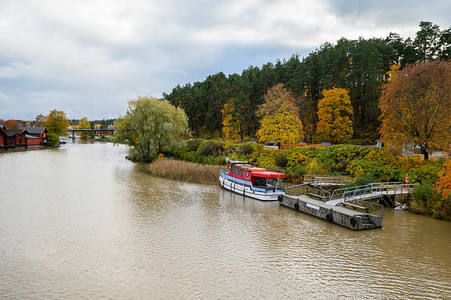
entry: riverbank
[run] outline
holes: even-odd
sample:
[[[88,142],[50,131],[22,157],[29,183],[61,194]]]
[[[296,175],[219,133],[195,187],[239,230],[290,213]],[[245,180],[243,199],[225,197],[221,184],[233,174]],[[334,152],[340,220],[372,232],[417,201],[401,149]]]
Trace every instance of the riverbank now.
[[[411,197],[406,199],[406,203],[413,213],[429,215],[435,218],[450,221],[451,217],[451,199],[439,195],[436,190],[436,185],[440,178],[439,174],[449,158],[432,158],[425,160],[421,157],[405,157],[393,150],[386,148],[379,148],[371,146],[349,145],[341,145],[325,146],[321,145],[301,146],[295,146],[278,150],[265,147],[256,143],[236,143],[214,140],[193,139],[185,142],[184,148],[168,155],[180,160],[206,166],[224,166],[227,157],[234,160],[244,160],[256,166],[287,174],[286,180],[295,183],[301,182],[304,175],[331,175],[348,176],[355,179],[355,185],[364,185],[373,182],[387,182],[404,181],[406,164],[408,168],[409,183],[420,183],[418,187]],[[190,181],[189,177],[195,178],[188,165],[184,172],[189,176],[179,174],[179,167],[175,166],[167,167],[162,165],[161,170],[153,169],[153,174],[163,173],[162,177],[169,178],[187,178],[183,181]],[[211,184],[215,184],[219,171],[219,167],[216,174],[212,174]]]
[[[217,165],[204,165],[183,161],[166,158],[159,158],[149,165],[148,170],[151,175],[169,179],[194,183],[212,185],[218,184],[218,178],[221,167]]]

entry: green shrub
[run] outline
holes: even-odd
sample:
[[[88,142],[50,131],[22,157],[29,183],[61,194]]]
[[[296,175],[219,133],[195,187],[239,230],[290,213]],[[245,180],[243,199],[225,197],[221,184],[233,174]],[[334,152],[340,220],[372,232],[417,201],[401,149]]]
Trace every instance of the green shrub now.
[[[356,185],[367,185],[371,183],[378,182],[380,181],[378,177],[377,177],[372,173],[364,173],[366,174],[362,174],[356,177],[355,182]]]
[[[219,155],[224,149],[225,142],[221,141],[213,140],[207,140],[202,142],[199,146],[197,150],[197,153],[202,156]]]
[[[281,151],[281,150],[277,152],[275,158],[276,166],[280,167],[281,168],[286,168],[288,164],[288,161],[287,154],[285,151]]]
[[[413,193],[414,201],[420,204],[420,203],[423,204],[427,203],[428,198],[430,198],[433,192],[431,184],[420,184],[414,189]]]
[[[59,144],[59,136],[55,133],[48,133],[46,136],[47,143],[48,142],[52,144],[52,145],[56,145]]]
[[[417,182],[427,184],[431,184],[435,183],[438,179],[438,173],[443,167],[445,160],[443,159],[434,159],[424,160],[419,158],[409,159],[409,179],[411,183]]]
[[[186,145],[187,151],[194,152],[192,151],[197,151],[199,147],[205,140],[203,139],[191,139],[186,142]]]
[[[326,165],[323,164],[319,159],[315,158],[307,165],[306,170],[307,168],[307,174],[316,175],[328,175],[330,172]]]
[[[239,150],[246,156],[248,156],[252,154],[256,151],[262,150],[263,146],[257,143],[247,142],[248,143],[243,143],[239,145]]]
[[[297,165],[295,166],[294,166],[287,171],[287,176],[288,181],[296,183],[302,182],[303,178],[307,171],[307,169],[306,165]]]
[[[398,154],[392,150],[385,148],[374,148],[363,157],[353,159],[349,164],[348,167],[349,174],[356,177],[366,174],[372,174],[381,181],[385,182],[394,181],[402,181],[404,177],[404,167],[405,163],[399,154]]]

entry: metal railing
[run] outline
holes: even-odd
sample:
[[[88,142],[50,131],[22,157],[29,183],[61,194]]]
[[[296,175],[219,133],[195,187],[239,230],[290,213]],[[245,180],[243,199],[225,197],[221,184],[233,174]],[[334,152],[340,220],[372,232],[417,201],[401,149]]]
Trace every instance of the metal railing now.
[[[382,216],[383,214],[383,205],[376,202],[373,202],[365,200],[356,200],[358,201],[348,202],[341,202],[340,205],[344,207],[351,208],[355,210],[378,216]]]
[[[368,200],[375,199],[381,197],[385,195],[397,195],[408,194],[412,192],[414,188],[419,183],[413,184],[405,184],[401,182],[382,182],[380,183],[374,183],[367,185],[338,189],[334,190],[329,199],[329,200],[341,200],[341,202],[347,202],[359,200]]]

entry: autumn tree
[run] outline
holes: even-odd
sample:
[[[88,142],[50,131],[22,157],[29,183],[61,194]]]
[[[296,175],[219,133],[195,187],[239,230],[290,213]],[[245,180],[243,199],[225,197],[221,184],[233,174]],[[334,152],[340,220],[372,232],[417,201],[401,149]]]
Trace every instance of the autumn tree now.
[[[239,111],[235,110],[235,98],[231,98],[224,104],[224,108],[222,110],[222,121],[223,131],[224,137],[228,140],[236,140],[240,139],[240,131],[241,133],[240,126],[241,126],[240,121],[240,115]]]
[[[380,119],[382,123],[380,131],[382,140],[387,144],[400,149],[405,146],[420,147],[425,160],[429,158],[429,153],[434,149],[447,149],[451,143],[451,62],[425,62],[414,65],[409,65],[402,70],[389,82],[383,88],[383,92],[379,104],[381,112]]]
[[[90,129],[91,127],[91,126],[90,122],[89,122],[87,117],[82,118],[84,119],[79,120],[78,128],[81,129]],[[84,140],[86,141],[88,136],[90,133],[87,131],[81,131],[80,133],[80,137]]]
[[[61,136],[66,135],[67,131],[66,129],[69,125],[66,115],[63,111],[59,111],[55,109],[51,111],[50,111],[46,121],[42,122],[42,125],[48,129],[50,133],[54,133],[59,136]]]
[[[293,97],[289,91],[283,87],[283,84],[279,84],[271,88],[270,88],[264,98],[266,102],[258,107],[257,115],[261,117],[260,128],[257,133],[260,142],[271,141],[286,143],[294,143],[303,141],[304,132],[302,123],[299,117],[299,113]]]
[[[438,173],[438,181],[435,183],[434,188],[442,197],[442,199],[447,200],[451,198],[451,159],[448,159],[444,165],[442,170]]]
[[[158,154],[167,151],[172,151],[181,146],[180,137],[189,134],[188,121],[186,114],[183,110],[172,105],[166,100],[161,100],[151,97],[138,97],[137,99],[128,101],[128,113],[124,116],[118,118],[116,123],[117,127],[116,136],[116,142],[125,142],[132,147],[130,155],[133,160],[142,161],[150,161],[157,157]]]
[[[334,88],[332,89],[323,91],[323,97],[318,104],[318,117],[319,121],[317,127],[317,133],[324,139],[336,143],[343,143],[349,140],[353,134],[353,125],[352,120],[353,110],[352,108],[348,90],[341,88]]]
[[[20,123],[15,120],[6,120],[8,121],[4,121],[3,126],[7,129],[9,130],[20,129],[21,127]]]

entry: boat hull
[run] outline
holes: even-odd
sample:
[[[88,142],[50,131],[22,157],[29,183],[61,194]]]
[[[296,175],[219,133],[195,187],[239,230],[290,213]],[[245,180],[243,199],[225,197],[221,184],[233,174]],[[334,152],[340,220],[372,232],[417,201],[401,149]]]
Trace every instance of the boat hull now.
[[[254,188],[249,184],[245,184],[226,176],[223,176],[223,174],[220,174],[219,179],[221,186],[226,189],[241,195],[246,196],[262,201],[278,201],[280,200],[279,196],[283,197],[284,193],[282,190],[270,190],[258,189]]]

